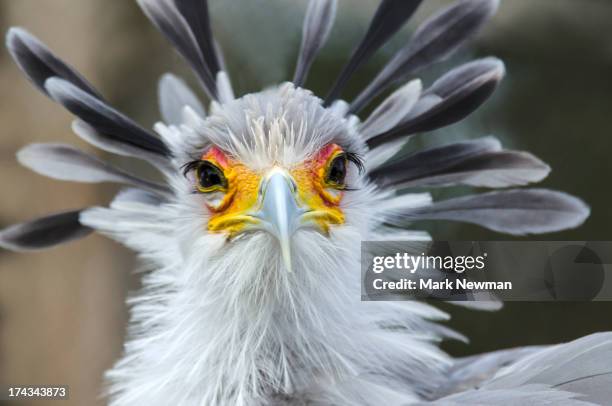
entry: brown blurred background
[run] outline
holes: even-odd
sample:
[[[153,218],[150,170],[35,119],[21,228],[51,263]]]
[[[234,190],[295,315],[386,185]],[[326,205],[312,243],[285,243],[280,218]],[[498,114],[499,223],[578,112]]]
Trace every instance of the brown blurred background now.
[[[611,240],[609,228],[612,223],[612,196],[607,188],[612,174],[612,24],[612,2],[605,0],[503,0],[499,13],[475,43],[451,61],[455,64],[476,56],[497,55],[506,61],[509,75],[492,101],[466,122],[418,139],[419,144],[494,134],[514,148],[530,150],[552,165],[553,172],[543,185],[579,195],[592,205],[593,215],[584,226],[576,230],[532,238],[564,240]],[[121,352],[127,314],[123,302],[127,291],[138,287],[138,278],[131,271],[138,265],[130,252],[97,235],[47,252],[21,255],[0,250],[0,384],[68,384],[71,388],[71,401],[50,404],[83,405],[105,404],[97,399],[102,373]],[[4,33],[12,25],[25,26],[91,80],[114,105],[149,127],[157,120],[156,81],[166,71],[175,71],[194,83],[187,68],[151,26],[132,0],[0,0],[0,27]],[[72,117],[35,90],[17,70],[6,51],[0,52],[0,119],[2,126],[0,141],[0,227],[54,211],[107,203],[118,187],[110,185],[92,186],[47,180],[18,166],[13,156],[20,147],[31,142],[67,142],[92,150],[69,131]],[[305,0],[210,0],[215,32],[223,48],[237,93],[249,92],[290,77],[299,42]],[[504,347],[564,341],[599,330],[612,330],[612,303],[560,304],[510,303],[499,313],[483,314],[447,307],[455,316],[450,324],[472,338],[472,344],[445,344],[450,353],[461,355]],[[324,94],[366,27],[378,1],[372,0],[340,0],[339,17],[331,40],[314,67],[308,86]],[[414,20],[355,77],[345,95],[349,98],[363,86],[416,26]],[[422,224],[440,239],[509,239],[472,226]],[[426,0],[415,20],[421,20],[447,0]],[[450,67],[451,63],[434,67],[423,76],[426,84]],[[149,171],[126,160],[98,154],[134,171]],[[451,190],[435,193],[440,198],[463,192]]]

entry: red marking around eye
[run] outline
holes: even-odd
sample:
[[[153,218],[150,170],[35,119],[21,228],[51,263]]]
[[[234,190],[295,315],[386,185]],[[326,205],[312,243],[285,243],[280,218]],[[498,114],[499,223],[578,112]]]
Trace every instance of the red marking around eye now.
[[[320,167],[326,164],[331,156],[335,153],[342,150],[342,148],[336,144],[329,144],[322,148],[313,159],[313,163],[314,163],[316,167]]]
[[[215,161],[222,166],[227,167],[229,163],[229,160],[225,153],[218,148],[214,146],[213,145],[202,157],[202,159],[211,159]]]

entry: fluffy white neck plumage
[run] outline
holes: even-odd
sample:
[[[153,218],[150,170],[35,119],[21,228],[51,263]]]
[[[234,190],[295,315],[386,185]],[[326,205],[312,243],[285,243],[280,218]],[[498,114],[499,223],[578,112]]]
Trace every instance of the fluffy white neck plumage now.
[[[437,373],[446,365],[447,359],[422,337],[418,337],[423,318],[440,316],[430,308],[417,303],[400,305],[375,302],[360,303],[359,268],[359,228],[349,226],[336,229],[330,238],[309,230],[302,230],[294,237],[295,272],[289,273],[283,268],[276,240],[264,233],[252,234],[226,245],[224,237],[211,235],[189,238],[202,230],[184,223],[182,241],[195,241],[190,246],[178,248],[182,256],[166,244],[167,265],[145,276],[143,291],[133,299],[132,337],[126,346],[124,356],[108,374],[112,405],[216,405],[299,404],[308,401],[314,404],[399,404],[416,398],[410,387],[413,382],[429,382],[424,386],[435,385]],[[165,225],[156,221],[156,217],[172,218],[173,206],[166,206],[164,214],[150,212],[148,232],[159,232]],[[141,203],[118,202],[113,209],[129,217],[129,210],[139,211],[143,217]],[[152,252],[164,245],[148,246],[144,228],[138,240]],[[396,329],[385,329],[394,324]]]

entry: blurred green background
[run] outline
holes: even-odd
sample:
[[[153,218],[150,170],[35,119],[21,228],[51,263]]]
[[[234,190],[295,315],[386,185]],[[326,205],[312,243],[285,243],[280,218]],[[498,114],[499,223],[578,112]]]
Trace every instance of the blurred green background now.
[[[495,134],[508,146],[533,152],[552,166],[554,171],[542,185],[582,197],[592,206],[592,216],[580,229],[530,238],[534,240],[611,240],[612,194],[607,190],[612,173],[612,2],[605,0],[503,0],[499,12],[477,39],[450,61],[423,72],[425,85],[455,64],[476,57],[494,55],[506,61],[508,74],[492,101],[466,121],[433,134],[419,136],[414,143],[422,145]],[[95,235],[83,241],[47,252],[23,255],[0,251],[0,384],[70,384],[72,391],[70,405],[105,404],[97,398],[101,376],[120,353],[126,320],[125,294],[138,286],[138,278],[130,271],[138,265],[129,251]],[[156,81],[166,70],[175,72],[196,84],[185,65],[143,16],[133,0],[0,0],[0,27],[4,33],[12,25],[25,26],[90,79],[114,105],[149,127],[157,120]],[[13,154],[28,142],[69,142],[91,150],[70,132],[70,115],[38,93],[20,74],[4,50],[0,54],[0,119],[3,125],[0,140],[0,180],[3,186],[0,202],[0,227],[54,211],[108,202],[117,188],[111,185],[91,186],[46,180],[18,166]],[[222,46],[237,93],[250,92],[291,77],[299,43],[306,0],[210,0],[215,32]],[[471,338],[471,344],[447,343],[444,347],[456,356],[518,345],[563,342],[599,330],[612,330],[612,303],[508,303],[501,312],[481,313],[445,306],[454,316],[450,324]],[[327,90],[366,28],[377,0],[340,0],[338,20],[330,41],[313,68],[307,86],[322,95]],[[423,19],[449,0],[425,0],[415,19],[354,77],[343,96],[350,99],[366,84]],[[481,240],[510,238],[472,226],[422,223],[437,239]],[[139,172],[148,170],[116,157],[104,157]],[[446,198],[466,190],[436,191],[435,198]]]

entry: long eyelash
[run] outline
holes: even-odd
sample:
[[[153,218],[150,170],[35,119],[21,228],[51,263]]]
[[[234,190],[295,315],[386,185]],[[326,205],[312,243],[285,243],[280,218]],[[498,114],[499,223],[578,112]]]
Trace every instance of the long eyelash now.
[[[342,155],[349,161],[353,163],[357,167],[360,174],[363,174],[365,170],[364,160],[359,154],[352,152],[344,152]],[[357,188],[345,185],[341,190],[344,191],[356,191],[361,189]]]
[[[363,174],[365,170],[364,160],[363,159],[359,154],[351,152],[345,152],[344,154],[347,160],[353,162],[357,167],[360,174]]]
[[[194,160],[183,165],[181,168],[182,171],[184,176],[186,177],[189,172],[196,169],[200,165],[202,161],[200,160]]]

